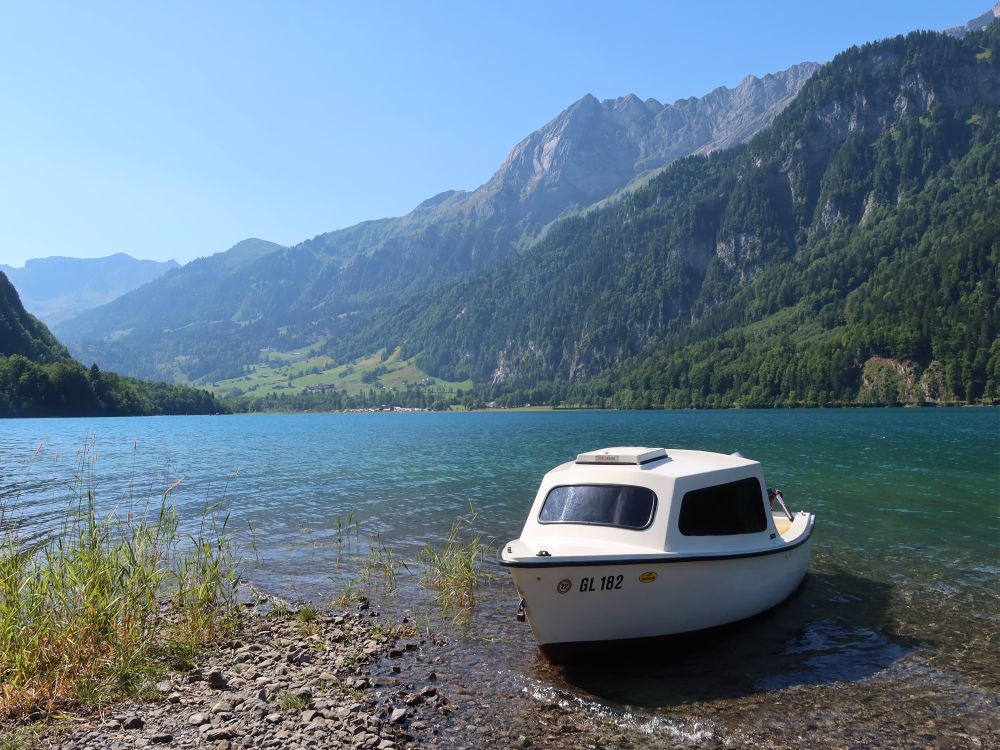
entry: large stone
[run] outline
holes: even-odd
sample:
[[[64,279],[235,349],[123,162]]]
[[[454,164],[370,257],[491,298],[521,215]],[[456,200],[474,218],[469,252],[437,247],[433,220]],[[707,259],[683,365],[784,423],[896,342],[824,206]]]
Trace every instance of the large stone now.
[[[210,687],[217,690],[223,690],[228,686],[228,682],[221,671],[222,670],[213,670],[208,674],[207,681]]]
[[[142,718],[136,715],[128,715],[122,722],[122,727],[127,730],[143,729],[145,723]]]
[[[204,738],[206,741],[217,742],[234,739],[237,735],[235,729],[228,727],[223,727],[221,728],[215,728],[210,730],[204,734]]]

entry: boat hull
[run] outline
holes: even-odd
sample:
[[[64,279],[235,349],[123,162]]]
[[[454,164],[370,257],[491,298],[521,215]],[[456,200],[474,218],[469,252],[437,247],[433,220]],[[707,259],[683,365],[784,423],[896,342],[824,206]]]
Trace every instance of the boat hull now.
[[[604,564],[597,559],[560,565],[557,561],[542,565],[507,565],[523,601],[526,618],[543,653],[550,658],[570,651],[573,645],[653,638],[704,630],[750,618],[787,600],[803,580],[811,551],[811,535],[799,543],[760,554],[703,558],[672,558],[616,560]]]

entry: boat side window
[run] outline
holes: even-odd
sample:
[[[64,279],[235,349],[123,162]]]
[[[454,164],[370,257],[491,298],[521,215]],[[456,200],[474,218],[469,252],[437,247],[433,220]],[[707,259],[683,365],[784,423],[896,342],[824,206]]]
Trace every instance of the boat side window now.
[[[547,494],[538,517],[540,523],[565,523],[599,525],[639,530],[649,527],[655,511],[657,495],[651,490],[644,487],[621,485],[572,485],[555,487]]]
[[[680,532],[684,535],[730,535],[763,532],[767,527],[763,498],[760,482],[755,477],[736,481],[689,491],[683,496],[678,522]]]

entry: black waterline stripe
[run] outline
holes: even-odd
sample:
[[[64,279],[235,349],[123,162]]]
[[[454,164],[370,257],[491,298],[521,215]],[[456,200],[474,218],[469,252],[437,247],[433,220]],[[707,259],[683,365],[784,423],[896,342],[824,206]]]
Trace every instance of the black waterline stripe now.
[[[646,565],[666,563],[677,563],[703,561],[716,561],[758,557],[783,553],[805,544],[811,537],[814,523],[813,519],[805,536],[796,542],[780,548],[748,552],[713,555],[667,556],[658,557],[609,559],[587,559],[569,562],[558,559],[543,559],[511,562],[505,561],[498,554],[498,562],[502,567],[521,568],[546,568],[627,565]]]

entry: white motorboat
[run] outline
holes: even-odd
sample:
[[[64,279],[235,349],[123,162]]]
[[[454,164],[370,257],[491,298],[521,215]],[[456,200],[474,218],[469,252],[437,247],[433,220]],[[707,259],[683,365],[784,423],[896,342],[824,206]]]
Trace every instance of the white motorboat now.
[[[766,489],[760,464],[741,455],[657,448],[617,447],[584,453],[548,472],[543,479],[520,537],[502,546],[498,562],[509,569],[522,600],[518,619],[527,619],[543,655],[560,662],[580,645],[665,636],[701,630],[745,619],[778,605],[792,594],[803,579],[810,556],[814,514],[788,511],[780,491]]]

